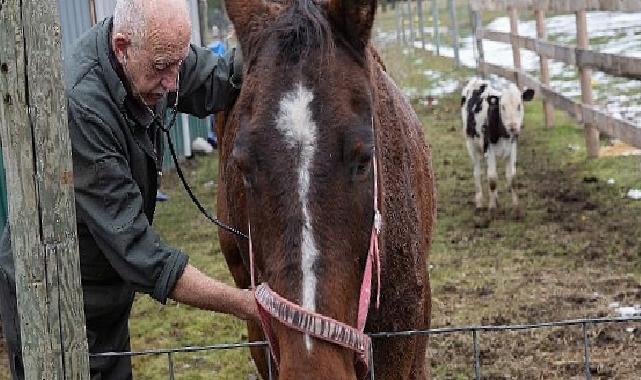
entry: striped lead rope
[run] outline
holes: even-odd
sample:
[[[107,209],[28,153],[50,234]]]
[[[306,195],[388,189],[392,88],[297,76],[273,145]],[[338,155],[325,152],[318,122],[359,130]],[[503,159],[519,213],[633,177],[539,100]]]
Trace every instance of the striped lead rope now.
[[[291,328],[314,337],[352,350],[359,354],[360,358],[368,358],[371,341],[370,337],[355,328],[326,316],[321,315],[303,308],[282,297],[270,289],[267,284],[261,284],[256,289],[255,294],[258,304],[274,318],[285,325]]]

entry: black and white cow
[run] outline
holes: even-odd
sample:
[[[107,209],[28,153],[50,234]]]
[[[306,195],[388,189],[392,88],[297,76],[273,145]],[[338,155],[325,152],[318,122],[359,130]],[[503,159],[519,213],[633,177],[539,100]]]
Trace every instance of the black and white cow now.
[[[517,141],[522,128],[524,113],[523,102],[532,100],[535,91],[529,88],[522,92],[513,83],[501,92],[493,88],[487,80],[473,79],[467,83],[462,92],[461,105],[461,113],[468,152],[473,165],[474,177],[476,190],[475,197],[475,204],[477,209],[483,208],[483,194],[481,180],[481,164],[484,157],[487,161],[487,175],[489,183],[489,211],[493,214],[497,205],[497,158],[506,159],[505,173],[508,187],[512,196],[512,205],[516,216],[520,216],[518,197],[513,185],[513,180],[516,173],[517,147]]]

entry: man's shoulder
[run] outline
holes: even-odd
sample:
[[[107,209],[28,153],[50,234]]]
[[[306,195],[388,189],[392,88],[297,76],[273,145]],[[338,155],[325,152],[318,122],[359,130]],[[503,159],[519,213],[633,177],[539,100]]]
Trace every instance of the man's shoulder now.
[[[100,50],[104,49],[105,41],[103,41],[105,34],[105,27],[104,22],[100,22],[84,33],[74,42],[70,53],[65,58],[65,65],[64,65],[66,81],[66,87],[69,88],[73,87],[84,78],[87,73],[100,66]]]
[[[76,42],[65,64],[66,92],[71,107],[76,105],[83,106],[98,107],[107,105],[114,102],[111,98],[105,66],[107,66],[107,39],[109,23],[109,18],[100,22],[80,37]]]
[[[85,73],[74,85],[69,87],[66,92],[68,102],[67,103],[70,113],[81,116],[98,116],[101,120],[114,112],[118,111],[117,105],[112,98],[102,74],[98,68],[92,68]]]

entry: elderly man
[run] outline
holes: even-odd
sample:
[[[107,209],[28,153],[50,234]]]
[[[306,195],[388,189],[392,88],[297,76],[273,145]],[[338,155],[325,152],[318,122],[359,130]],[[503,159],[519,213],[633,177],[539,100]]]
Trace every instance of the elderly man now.
[[[78,234],[89,352],[129,351],[128,319],[136,291],[146,293],[163,304],[168,298],[200,308],[231,314],[239,318],[257,320],[257,312],[251,292],[230,287],[205,275],[189,264],[186,254],[165,244],[152,228],[158,180],[161,168],[163,116],[167,108],[177,104],[178,111],[201,117],[226,108],[237,94],[240,72],[234,72],[233,58],[218,58],[205,49],[190,45],[191,24],[185,0],[118,0],[113,17],[101,21],[77,42],[66,68],[69,128],[72,145]],[[4,232],[0,254],[0,309],[7,338],[12,371],[15,379],[23,379],[18,317],[16,308],[14,271],[8,231]],[[91,379],[119,380],[132,378],[130,358],[91,358]]]

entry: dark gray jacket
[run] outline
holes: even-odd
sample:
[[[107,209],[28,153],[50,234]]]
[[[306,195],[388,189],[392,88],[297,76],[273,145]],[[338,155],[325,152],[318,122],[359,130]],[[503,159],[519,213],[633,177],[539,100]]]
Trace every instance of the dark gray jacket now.
[[[162,117],[154,117],[140,102],[130,96],[122,80],[122,72],[110,49],[111,18],[96,25],[78,41],[66,65],[69,128],[72,147],[77,219],[82,280],[85,291],[85,312],[92,314],[87,305],[88,288],[106,286],[118,301],[107,294],[101,299],[91,300],[90,305],[109,308],[109,302],[120,302],[134,291],[147,293],[163,304],[189,261],[185,254],[165,244],[151,226],[154,214],[158,176],[162,166],[163,137],[159,126],[164,122]],[[180,72],[178,111],[202,117],[226,108],[237,94],[229,80],[233,65],[228,59],[218,58],[204,48],[192,46]],[[0,253],[0,266],[12,278],[14,272],[10,248],[5,236]],[[164,115],[168,100],[155,108],[156,115]],[[176,94],[170,94],[168,103],[172,104]]]

